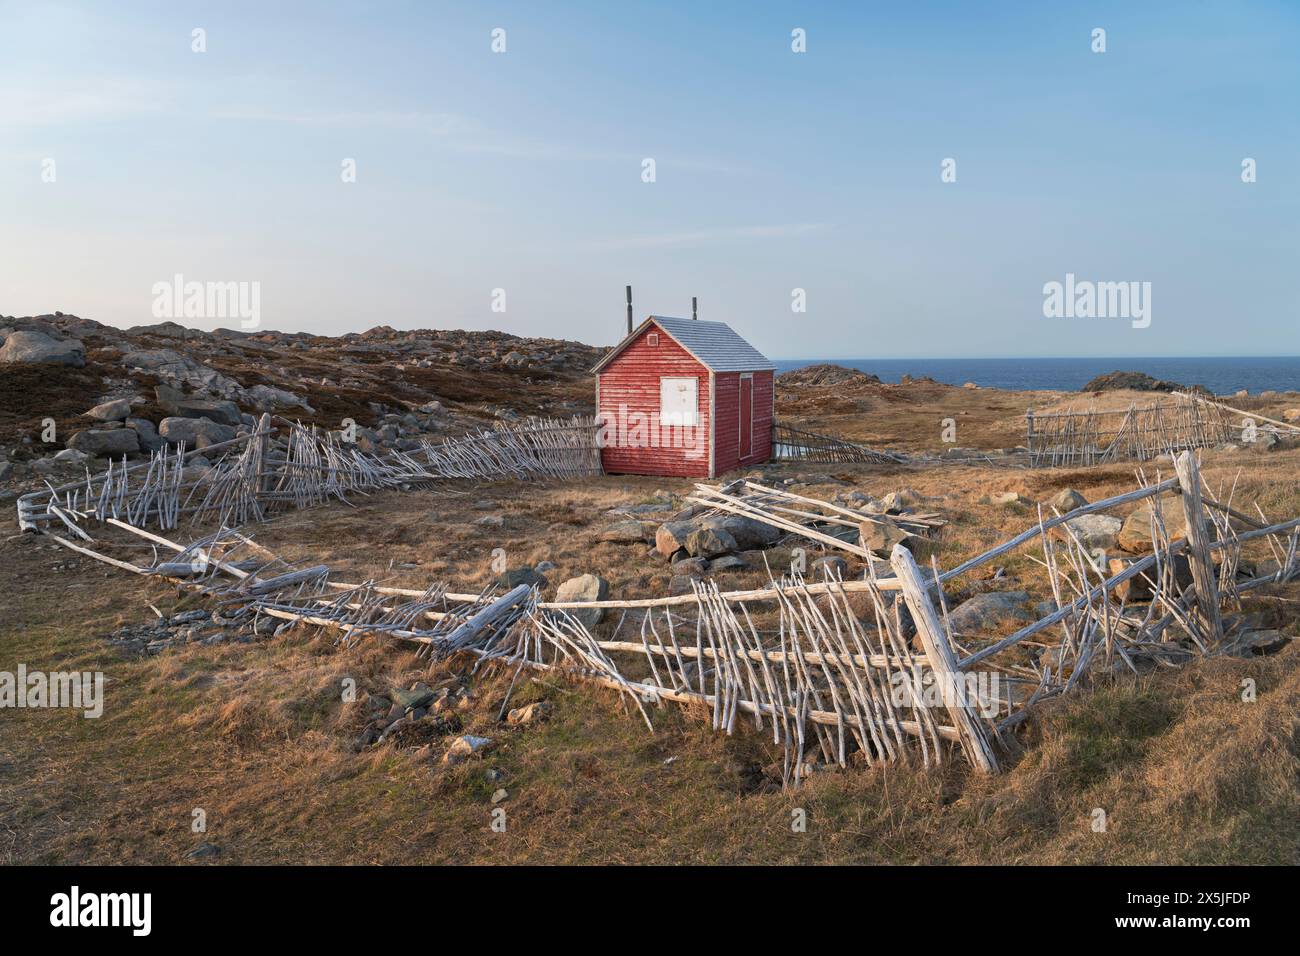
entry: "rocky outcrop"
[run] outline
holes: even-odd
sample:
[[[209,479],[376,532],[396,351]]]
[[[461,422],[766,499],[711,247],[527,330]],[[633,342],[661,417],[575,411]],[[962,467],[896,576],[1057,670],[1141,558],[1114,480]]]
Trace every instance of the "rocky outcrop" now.
[[[851,387],[857,385],[878,385],[881,381],[878,376],[835,364],[822,363],[807,366],[781,374],[778,378],[780,387],[803,386],[819,388],[826,387]]]
[[[38,331],[28,330],[15,330],[6,335],[0,350],[0,363],[23,363],[28,364],[45,363],[81,367],[85,365],[85,350],[82,342],[74,339],[59,339]]]
[[[1186,387],[1174,382],[1156,379],[1147,374],[1134,371],[1117,371],[1096,376],[1079,389],[1084,392],[1096,392],[1118,390],[1126,390],[1164,392],[1183,391]]]

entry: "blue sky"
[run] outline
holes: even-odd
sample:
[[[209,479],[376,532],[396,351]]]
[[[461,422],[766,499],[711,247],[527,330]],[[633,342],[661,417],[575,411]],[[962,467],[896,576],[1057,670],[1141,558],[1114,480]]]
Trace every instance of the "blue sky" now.
[[[623,285],[634,285],[637,314],[686,314],[696,294],[703,317],[729,321],[772,358],[1300,354],[1295,279],[1299,237],[1300,5],[1292,3],[991,4],[643,3],[0,3],[0,314],[66,311],[122,326],[154,322],[152,285],[181,273],[187,280],[259,282],[264,326],[336,334],[379,325],[487,329],[613,343],[624,329]],[[1151,321],[1043,317],[1043,284],[1065,278],[1152,283]],[[1258,182],[1240,181],[1244,157],[1257,160]],[[940,182],[940,162],[956,159],[957,182]],[[791,52],[793,28],[807,30],[807,53]],[[207,53],[191,52],[193,28],[206,29]],[[506,53],[491,52],[491,30],[506,30]],[[1091,52],[1091,31],[1106,29],[1106,53]],[[341,182],[343,159],[356,159],[356,183]],[[794,288],[806,290],[807,312],[790,310]],[[656,182],[642,182],[642,159],[656,160]],[[505,312],[492,312],[494,289],[505,289]],[[42,182],[44,160],[55,160],[56,181]]]

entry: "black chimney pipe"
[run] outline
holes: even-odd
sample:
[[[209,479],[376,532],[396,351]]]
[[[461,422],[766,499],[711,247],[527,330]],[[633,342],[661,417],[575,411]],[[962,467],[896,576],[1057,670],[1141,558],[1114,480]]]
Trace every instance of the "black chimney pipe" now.
[[[692,296],[692,320],[698,320],[697,307],[697,297]]]
[[[627,314],[627,334],[631,335],[633,328],[632,288],[629,284],[626,288]]]

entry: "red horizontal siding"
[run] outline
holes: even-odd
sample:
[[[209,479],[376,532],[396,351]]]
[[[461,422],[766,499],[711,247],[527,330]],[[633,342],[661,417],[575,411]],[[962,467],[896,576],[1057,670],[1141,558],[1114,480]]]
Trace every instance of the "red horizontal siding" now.
[[[606,472],[684,477],[709,477],[709,437],[711,433],[709,407],[709,371],[665,333],[651,326],[597,375],[598,410],[606,422],[623,423],[622,432],[627,435],[628,416],[640,415],[648,425],[644,437],[649,439],[649,446],[642,445],[642,437],[632,435],[639,447],[631,447],[612,430],[605,431],[611,439],[602,450],[602,462]],[[695,377],[698,381],[697,389],[699,426],[664,426],[659,423],[660,401],[660,381],[661,377]],[[658,333],[658,346],[648,345],[647,334]]]

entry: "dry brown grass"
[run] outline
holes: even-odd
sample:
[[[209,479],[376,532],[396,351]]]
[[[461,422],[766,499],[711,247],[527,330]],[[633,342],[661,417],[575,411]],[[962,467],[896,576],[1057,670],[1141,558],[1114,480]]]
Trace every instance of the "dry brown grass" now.
[[[223,848],[217,862],[455,863],[564,862],[1296,863],[1297,856],[1297,725],[1300,655],[1294,644],[1272,658],[1203,660],[1181,670],[1108,680],[1044,711],[1022,730],[1023,752],[1004,774],[985,780],[960,767],[819,773],[801,791],[782,793],[762,773],[777,755],[752,729],[727,739],[676,708],[657,711],[654,735],[610,693],[552,680],[525,681],[515,700],[549,699],[555,715],[541,726],[509,729],[495,720],[506,685],[501,675],[478,674],[462,728],[499,741],[490,755],[450,769],[420,752],[419,741],[352,752],[366,704],[340,701],[344,678],[373,693],[451,675],[448,664],[432,668],[405,649],[370,641],[343,652],[324,634],[301,630],[248,645],[192,646],[139,660],[119,658],[102,641],[117,626],[149,615],[144,603],[175,600],[167,588],[131,579],[32,539],[0,541],[0,576],[6,597],[0,628],[0,668],[103,669],[109,678],[105,715],[97,721],[55,711],[7,711],[0,741],[0,862],[174,863],[203,838]],[[400,585],[445,579],[463,591],[487,584],[493,547],[506,547],[510,566],[553,560],[552,582],[593,569],[609,577],[613,594],[658,593],[667,586],[667,568],[644,547],[598,541],[606,510],[690,486],[670,479],[610,478],[570,485],[500,483],[440,492],[388,493],[278,518],[257,530],[258,540],[292,560],[328,561],[344,579],[380,575]],[[988,493],[1014,489],[1041,501],[1061,487],[1075,486],[1093,499],[1132,487],[1129,468],[1023,473],[957,466],[935,470],[808,465],[788,472],[831,472],[874,494],[913,487],[952,519],[935,548],[946,567],[1025,528],[1035,519],[1028,509],[980,503]],[[1295,451],[1266,456],[1209,454],[1205,470],[1213,485],[1228,485],[1241,469],[1237,498],[1257,497],[1275,516],[1300,514]],[[1040,570],[1026,558],[1011,558],[1006,584],[1038,586]],[[479,499],[493,500],[507,521],[500,531],[473,526]],[[508,789],[506,833],[492,832],[490,796],[497,785]],[[760,571],[727,572],[725,587],[758,583]],[[1092,833],[1088,815],[1099,806],[1110,816],[1107,833]],[[207,835],[190,832],[191,810],[207,810]],[[1294,634],[1295,603],[1271,606]],[[1257,682],[1258,701],[1243,703],[1239,688],[1246,677]],[[791,832],[793,809],[808,811],[808,833]],[[506,774],[501,785],[484,778],[488,766]],[[840,486],[812,484],[813,493],[833,494]],[[1293,586],[1276,594],[1294,603],[1300,592]],[[418,567],[386,572],[390,561]]]

